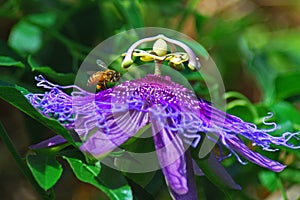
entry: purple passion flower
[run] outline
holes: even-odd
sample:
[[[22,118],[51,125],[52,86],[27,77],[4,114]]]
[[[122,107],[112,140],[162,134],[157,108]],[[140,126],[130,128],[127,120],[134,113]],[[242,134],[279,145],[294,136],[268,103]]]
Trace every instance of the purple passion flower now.
[[[186,144],[196,147],[201,139],[200,133],[213,134],[220,138],[220,143],[224,146],[242,162],[239,155],[256,164],[276,172],[283,171],[285,165],[267,158],[249,149],[244,143],[240,136],[251,141],[253,145],[260,146],[264,150],[273,151],[272,145],[283,146],[294,149],[298,149],[300,145],[292,145],[291,140],[299,141],[298,133],[285,133],[277,137],[268,134],[277,129],[276,123],[263,122],[267,126],[273,126],[269,129],[258,129],[254,124],[246,122],[237,117],[217,109],[205,100],[197,98],[192,91],[172,81],[169,76],[153,75],[147,75],[143,78],[124,82],[112,88],[94,94],[81,89],[76,86],[61,86],[50,83],[41,76],[36,77],[39,86],[50,90],[43,94],[31,94],[25,95],[31,104],[45,116],[57,119],[60,123],[68,129],[75,129],[83,143],[80,147],[81,151],[98,158],[109,153],[135,135],[139,129],[147,125],[151,124],[156,153],[167,183],[174,196],[188,194],[189,188],[185,149]],[[75,87],[76,91],[69,95],[61,90]]]

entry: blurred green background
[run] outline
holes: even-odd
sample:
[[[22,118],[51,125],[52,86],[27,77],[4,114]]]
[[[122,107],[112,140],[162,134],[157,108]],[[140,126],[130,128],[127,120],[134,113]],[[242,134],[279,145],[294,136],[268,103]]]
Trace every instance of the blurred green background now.
[[[0,1],[0,77],[1,81],[17,84],[36,92],[34,76],[41,73],[48,75],[50,80],[63,84],[71,84],[80,65],[87,54],[97,45],[109,37],[122,31],[134,28],[154,26],[172,29],[187,34],[205,47],[219,68],[226,87],[227,111],[248,121],[260,124],[267,112],[272,111],[275,115],[275,120],[282,128],[275,135],[285,131],[300,131],[300,0],[182,0],[178,1],[166,0],[110,0],[82,0],[10,0]],[[289,150],[281,147],[276,153],[262,153],[267,156],[288,165],[287,169],[277,174],[250,164],[245,166],[238,164],[234,158],[227,159],[224,164],[233,177],[242,187],[243,191],[232,191],[232,198],[237,199],[300,199],[300,150]],[[1,120],[20,153],[25,156],[29,145],[50,137],[53,133],[1,99],[0,104],[0,114]],[[2,142],[0,140],[0,199],[39,199],[32,187],[26,180]],[[55,187],[56,199],[108,199],[103,193],[92,186],[79,182],[67,166],[62,178]],[[204,177],[197,178],[200,199],[224,199],[223,193]],[[171,199],[159,171],[153,178],[157,188],[152,188],[157,199]],[[193,80],[194,91],[200,91],[202,86]]]

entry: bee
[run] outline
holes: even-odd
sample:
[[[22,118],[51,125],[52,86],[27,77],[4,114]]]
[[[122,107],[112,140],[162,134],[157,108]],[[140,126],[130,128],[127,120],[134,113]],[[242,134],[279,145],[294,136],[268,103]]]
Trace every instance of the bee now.
[[[96,62],[98,66],[103,70],[101,71],[91,72],[87,72],[91,75],[90,76],[87,82],[87,86],[92,86],[96,85],[96,89],[98,90],[102,90],[107,89],[107,83],[114,83],[119,81],[120,77],[120,73],[110,69],[108,69],[106,64],[100,60],[98,59]]]

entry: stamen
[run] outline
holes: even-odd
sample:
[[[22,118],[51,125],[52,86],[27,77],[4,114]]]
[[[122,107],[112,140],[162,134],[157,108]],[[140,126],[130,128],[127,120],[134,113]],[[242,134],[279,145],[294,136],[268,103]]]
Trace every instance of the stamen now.
[[[121,65],[123,66],[121,67],[128,68],[133,62],[132,56],[134,52],[134,51],[137,47],[143,43],[154,41],[166,41],[167,43],[174,44],[180,47],[189,55],[188,66],[191,70],[195,70],[195,69],[199,70],[201,66],[201,65],[198,60],[198,59],[191,48],[182,42],[179,42],[181,41],[171,39],[161,34],[153,37],[144,38],[132,44],[128,49],[125,56],[123,61]]]
[[[185,141],[190,144],[193,148],[196,148],[200,142],[201,140],[201,135],[199,134],[192,134],[194,135],[187,134],[183,132],[180,133],[185,137]],[[188,139],[193,139],[192,141]]]
[[[226,132],[224,136],[223,133],[221,137],[220,137],[222,142],[224,146],[226,146],[227,149],[237,158],[238,162],[244,165],[246,165],[248,162],[242,160],[238,154],[228,145],[225,139],[226,135]]]
[[[42,87],[46,89],[58,88],[65,89],[76,89],[80,91],[81,92],[86,93],[90,93],[86,91],[79,87],[75,85],[62,86],[54,84],[45,79],[42,75],[37,75],[39,76],[35,76],[35,80],[39,81],[38,82],[37,85],[38,87]]]
[[[274,126],[274,128],[266,130],[264,131],[269,132],[273,132],[279,128],[275,122],[266,122],[266,120],[272,118],[273,117],[273,113],[269,112],[266,114],[270,115],[263,118],[263,124],[269,126]]]

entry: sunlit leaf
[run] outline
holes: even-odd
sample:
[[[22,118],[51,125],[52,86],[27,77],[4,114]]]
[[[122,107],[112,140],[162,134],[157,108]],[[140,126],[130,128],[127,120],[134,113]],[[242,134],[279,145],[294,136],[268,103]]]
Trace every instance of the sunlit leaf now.
[[[61,176],[62,172],[63,172],[62,165],[55,160],[57,159],[53,156],[35,155],[28,155],[26,159],[28,166],[39,185],[45,190],[47,190],[54,186]]]
[[[10,34],[8,42],[10,46],[19,52],[23,54],[31,53],[36,53],[40,48],[42,44],[42,37],[43,33],[40,27],[38,26],[48,27],[52,26],[55,21],[55,15],[52,13],[41,13],[39,14],[35,14],[29,15],[25,17],[16,24],[13,28]]]
[[[80,160],[79,159],[66,157],[62,157],[67,160],[73,171],[76,177],[83,182],[88,183],[93,185],[105,193],[110,199],[115,200],[132,200],[133,198],[131,190],[129,186],[127,185],[114,189],[107,188],[107,187],[102,184],[101,183],[98,177],[99,173],[100,173],[101,169],[100,165],[98,166],[89,165],[84,163]]]
[[[275,172],[269,171],[261,171],[258,175],[259,179],[263,186],[264,186],[270,191],[275,191],[278,187],[277,177]]]
[[[16,50],[21,53],[34,53],[38,51],[42,44],[42,33],[40,29],[25,21],[20,21],[19,23],[15,25],[11,33],[8,41],[10,46]]]

